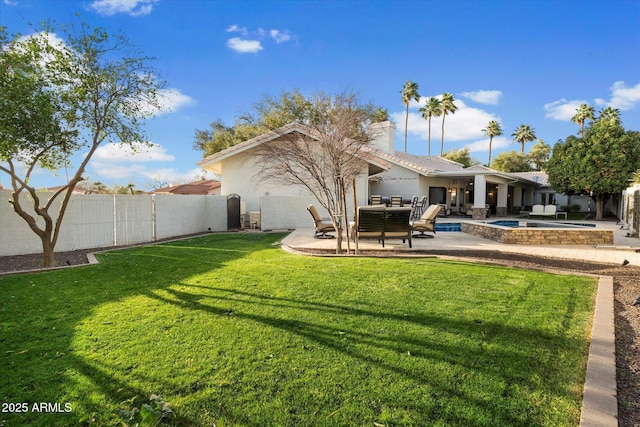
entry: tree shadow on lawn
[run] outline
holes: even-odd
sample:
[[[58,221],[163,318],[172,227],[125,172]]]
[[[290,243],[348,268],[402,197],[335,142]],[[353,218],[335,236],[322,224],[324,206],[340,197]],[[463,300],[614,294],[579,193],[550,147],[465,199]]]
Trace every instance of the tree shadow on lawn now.
[[[145,402],[151,393],[162,393],[162,388],[171,389],[160,383],[156,383],[158,389],[146,389],[134,385],[124,376],[119,380],[111,376],[97,364],[78,354],[74,341],[80,325],[92,316],[95,310],[104,304],[117,303],[137,296],[152,295],[156,291],[176,285],[185,278],[218,269],[274,242],[283,236],[274,234],[266,235],[214,235],[170,243],[110,252],[98,255],[101,264],[33,274],[0,277],[0,346],[3,350],[0,374],[3,378],[0,391],[5,403],[25,402],[30,406],[27,412],[2,413],[2,425],[80,425],[80,419],[91,419],[94,412],[100,425],[113,423],[103,417],[114,412],[121,402],[137,395]],[[31,410],[33,404],[39,402],[60,403],[72,403],[72,412],[38,413]],[[189,421],[178,416],[175,421],[180,425],[190,425]],[[133,334],[131,341],[140,338]]]
[[[357,365],[369,365],[401,376],[418,387],[426,386],[430,394],[423,404],[400,399],[388,405],[400,407],[411,405],[411,413],[432,415],[432,420],[461,425],[477,425],[479,421],[476,417],[479,412],[497,425],[543,425],[547,419],[535,406],[557,400],[576,399],[574,378],[562,376],[563,370],[549,369],[549,364],[561,369],[564,354],[586,348],[585,340],[570,337],[565,333],[575,313],[575,289],[569,292],[565,316],[558,330],[551,332],[484,321],[480,319],[469,320],[418,313],[406,315],[391,311],[378,311],[294,298],[276,297],[233,289],[202,286],[183,283],[180,287],[194,292],[165,289],[170,297],[154,293],[149,296],[165,303],[218,316],[232,317],[237,321],[250,321],[299,338],[306,342],[346,355]],[[475,395],[464,388],[466,374],[474,376],[496,378],[502,389],[500,394]],[[219,416],[229,421],[257,425],[266,422],[267,413],[252,418],[240,408],[228,407]],[[547,400],[538,396],[536,402],[528,402],[516,409],[498,404],[494,400],[524,399],[522,390],[547,396]],[[434,378],[433,366],[450,366],[452,375],[447,382]],[[442,408],[452,399],[474,409],[468,411],[463,408],[453,413]],[[375,332],[378,321],[392,322],[393,330]],[[545,349],[532,355],[521,348]],[[524,300],[532,287],[526,287],[519,299]],[[456,336],[452,342],[439,338]],[[306,320],[319,318],[327,321],[321,322]],[[413,360],[407,364],[405,355]]]

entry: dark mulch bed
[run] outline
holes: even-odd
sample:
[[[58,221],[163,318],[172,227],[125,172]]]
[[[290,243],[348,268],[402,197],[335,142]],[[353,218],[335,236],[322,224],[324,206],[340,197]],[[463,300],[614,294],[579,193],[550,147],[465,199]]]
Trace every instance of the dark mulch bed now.
[[[597,264],[588,262],[537,257],[521,254],[503,253],[495,251],[438,251],[429,254],[467,258],[483,262],[501,262],[515,267],[555,269],[581,273],[614,276],[617,375],[619,414],[619,425],[623,427],[640,425],[640,305],[632,306],[632,302],[640,293],[640,267],[628,265]],[[39,269],[42,263],[42,256],[38,254],[30,255],[0,257],[0,272]],[[86,254],[96,250],[85,250],[81,251],[63,252],[56,254],[56,262],[58,266],[88,264]]]

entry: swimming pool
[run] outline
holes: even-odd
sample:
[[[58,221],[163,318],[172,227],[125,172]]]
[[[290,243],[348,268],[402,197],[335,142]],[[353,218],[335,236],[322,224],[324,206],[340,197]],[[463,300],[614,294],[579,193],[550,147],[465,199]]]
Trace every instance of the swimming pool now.
[[[506,220],[498,220],[494,221],[487,221],[486,223],[494,225],[501,226],[517,228],[530,228],[534,227],[541,228],[572,228],[593,227],[597,226],[595,224],[583,223],[564,223],[554,222],[532,221]]]
[[[470,234],[507,244],[550,245],[582,245],[613,244],[613,229],[599,229],[593,224],[582,224],[547,222],[535,222],[511,220],[499,220],[483,222],[461,221],[461,231]]]

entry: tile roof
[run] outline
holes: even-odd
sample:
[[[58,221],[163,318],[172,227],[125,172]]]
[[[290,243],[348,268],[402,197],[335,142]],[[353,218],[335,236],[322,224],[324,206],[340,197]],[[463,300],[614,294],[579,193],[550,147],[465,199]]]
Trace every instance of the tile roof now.
[[[511,173],[511,175],[530,180],[538,183],[542,186],[550,186],[547,172],[539,171],[534,172],[519,172]]]
[[[220,187],[221,185],[220,181],[214,180],[202,180],[189,183],[167,187],[155,190],[150,193],[186,194],[203,195],[210,194],[210,192]]]
[[[466,170],[462,164],[437,156],[422,156],[401,152],[396,152],[392,154],[378,150],[372,150],[375,154],[382,159],[395,164],[414,170],[419,173],[424,174],[433,174],[438,172],[453,171],[461,171]]]

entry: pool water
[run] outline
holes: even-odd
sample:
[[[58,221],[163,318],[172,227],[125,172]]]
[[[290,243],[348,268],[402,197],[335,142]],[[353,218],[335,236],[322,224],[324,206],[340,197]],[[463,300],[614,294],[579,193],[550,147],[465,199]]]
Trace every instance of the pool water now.
[[[460,232],[461,230],[461,224],[459,223],[436,223],[435,226],[435,231],[438,232]]]
[[[595,224],[577,223],[563,223],[541,222],[518,221],[516,220],[499,220],[495,221],[488,222],[488,224],[500,226],[510,227],[517,228],[530,228],[534,227],[553,228],[565,228],[588,227],[595,227]]]

